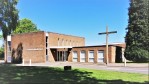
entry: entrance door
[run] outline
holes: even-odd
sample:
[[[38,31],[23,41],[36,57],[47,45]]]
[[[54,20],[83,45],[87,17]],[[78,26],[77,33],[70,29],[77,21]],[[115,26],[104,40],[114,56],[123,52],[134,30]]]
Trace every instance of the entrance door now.
[[[62,51],[58,51],[57,57],[57,61],[62,61],[63,60],[62,57]]]
[[[85,62],[85,51],[81,51],[80,56],[80,62]]]
[[[57,54],[57,61],[66,61],[67,59],[67,51],[58,51]]]
[[[104,62],[104,51],[98,51],[98,57],[97,62]]]

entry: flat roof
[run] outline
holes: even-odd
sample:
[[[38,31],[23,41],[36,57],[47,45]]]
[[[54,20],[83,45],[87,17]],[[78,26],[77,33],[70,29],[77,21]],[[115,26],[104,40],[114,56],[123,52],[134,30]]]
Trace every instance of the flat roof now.
[[[11,34],[11,36],[17,35],[21,35],[30,34],[42,32],[44,33],[44,31],[34,31],[32,32],[23,33],[15,34]]]
[[[48,32],[46,33],[51,33],[56,34],[68,36],[77,37],[85,39],[85,37],[77,36],[67,34],[63,34],[54,32]]]
[[[84,46],[72,47],[75,48],[83,48],[96,47],[103,47],[107,45],[95,45],[96,46]],[[115,46],[113,45],[108,45],[109,46]]]
[[[68,36],[77,37],[85,39],[85,37],[78,36],[66,34],[64,34],[53,32],[40,31],[36,31],[34,32],[21,33],[17,34],[12,34],[12,36],[15,35],[20,35],[29,34],[41,32],[46,33],[50,33],[62,35]]]
[[[82,48],[95,47],[105,47],[106,45],[107,44],[101,44],[103,45],[98,45],[88,46],[84,46],[72,47],[75,48]],[[125,43],[113,43],[115,44],[111,43],[107,45],[109,46],[110,46],[123,47],[120,45],[125,45]]]

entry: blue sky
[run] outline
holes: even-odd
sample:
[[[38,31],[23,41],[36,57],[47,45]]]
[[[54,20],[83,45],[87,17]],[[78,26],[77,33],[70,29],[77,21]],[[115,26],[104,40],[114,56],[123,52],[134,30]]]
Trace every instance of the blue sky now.
[[[20,19],[27,18],[33,21],[37,26],[40,30],[51,32],[55,32],[59,33],[72,35],[84,37],[86,38],[86,45],[97,45],[105,43],[105,35],[98,35],[99,32],[103,32],[106,31],[106,25],[108,25],[110,31],[114,31],[114,30],[118,32],[117,34],[111,34],[109,37],[109,41],[110,43],[117,42],[124,42],[124,37],[126,33],[125,27],[126,29],[128,22],[128,14],[129,0],[19,0],[17,7],[19,10],[19,15]]]

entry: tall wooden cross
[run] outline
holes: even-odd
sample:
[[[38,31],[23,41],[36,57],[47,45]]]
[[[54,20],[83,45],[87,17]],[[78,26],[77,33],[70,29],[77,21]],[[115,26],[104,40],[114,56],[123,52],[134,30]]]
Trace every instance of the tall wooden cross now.
[[[117,33],[117,31],[112,31],[108,32],[108,26],[106,26],[106,32],[102,32],[97,34],[100,35],[106,34],[106,63],[108,66],[108,35],[113,33]]]

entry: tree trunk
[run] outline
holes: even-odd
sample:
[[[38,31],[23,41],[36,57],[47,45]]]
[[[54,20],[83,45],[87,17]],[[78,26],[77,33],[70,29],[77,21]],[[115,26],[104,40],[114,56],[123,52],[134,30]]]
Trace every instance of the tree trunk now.
[[[4,41],[4,60],[6,64],[7,62],[7,36],[6,39]]]

